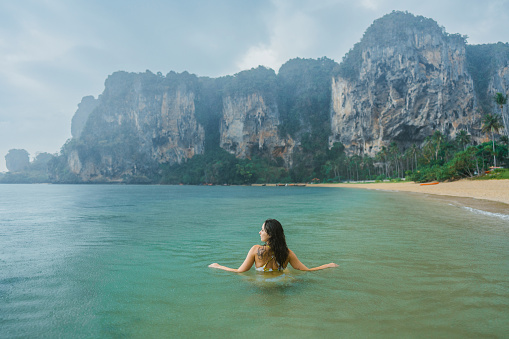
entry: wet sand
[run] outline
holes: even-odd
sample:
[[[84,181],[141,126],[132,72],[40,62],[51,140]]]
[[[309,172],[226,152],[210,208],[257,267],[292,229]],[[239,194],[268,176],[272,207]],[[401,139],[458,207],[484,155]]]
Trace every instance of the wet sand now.
[[[387,183],[352,183],[330,184],[318,184],[308,185],[308,187],[335,187],[356,188],[380,190],[417,193],[428,195],[433,198],[443,200],[447,202],[470,207],[494,213],[509,214],[509,180],[460,180],[460,181],[441,183],[434,185],[423,185],[413,182]]]

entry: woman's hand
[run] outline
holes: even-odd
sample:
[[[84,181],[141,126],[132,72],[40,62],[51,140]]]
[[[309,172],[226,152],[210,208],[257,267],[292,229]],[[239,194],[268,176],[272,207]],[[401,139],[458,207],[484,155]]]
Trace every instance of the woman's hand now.
[[[211,264],[207,267],[214,268],[218,268],[221,266],[217,263],[213,263]]]
[[[339,265],[334,263],[330,263],[323,266],[326,266],[328,268],[334,268],[339,266]]]

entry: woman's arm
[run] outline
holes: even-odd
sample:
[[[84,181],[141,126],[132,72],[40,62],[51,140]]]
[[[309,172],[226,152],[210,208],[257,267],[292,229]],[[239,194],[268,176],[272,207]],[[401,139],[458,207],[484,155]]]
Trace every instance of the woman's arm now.
[[[237,269],[235,269],[220,265],[218,263],[214,263],[208,266],[208,267],[220,269],[227,271],[233,272],[240,273],[247,271],[251,268],[255,260],[255,256],[257,247],[257,244],[250,249],[250,250],[246,257],[246,258],[241,266]]]
[[[289,250],[289,262],[291,266],[295,269],[305,271],[315,271],[324,269],[329,268],[338,267],[338,265],[334,263],[331,263],[312,268],[307,268],[297,257],[293,251]]]

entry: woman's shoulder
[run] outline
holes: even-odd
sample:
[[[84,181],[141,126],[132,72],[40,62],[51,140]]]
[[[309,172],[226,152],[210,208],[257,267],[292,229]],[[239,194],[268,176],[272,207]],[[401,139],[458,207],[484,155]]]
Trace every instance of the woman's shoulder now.
[[[252,252],[256,253],[260,251],[263,251],[265,247],[266,246],[261,245],[257,245],[257,243],[255,246],[254,244],[250,250],[250,252]]]
[[[268,253],[268,251],[269,247],[265,245],[254,245],[249,252],[254,254],[258,257],[261,258]]]

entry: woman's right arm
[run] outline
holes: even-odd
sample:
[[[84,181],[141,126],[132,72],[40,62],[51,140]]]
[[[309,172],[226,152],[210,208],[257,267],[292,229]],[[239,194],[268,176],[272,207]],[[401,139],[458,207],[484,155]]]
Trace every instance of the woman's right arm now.
[[[255,256],[258,246],[259,245],[254,245],[250,250],[247,255],[246,258],[241,266],[237,269],[231,268],[224,266],[220,265],[217,263],[210,264],[208,267],[212,268],[221,269],[227,271],[238,273],[241,273],[249,270],[252,266],[255,261]]]
[[[289,250],[289,262],[291,266],[295,269],[305,271],[315,271],[330,268],[338,267],[338,265],[334,263],[331,263],[312,268],[307,268],[297,257],[293,251]]]

